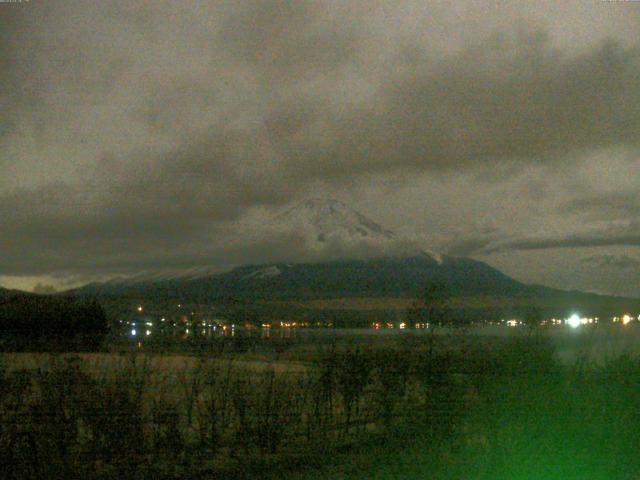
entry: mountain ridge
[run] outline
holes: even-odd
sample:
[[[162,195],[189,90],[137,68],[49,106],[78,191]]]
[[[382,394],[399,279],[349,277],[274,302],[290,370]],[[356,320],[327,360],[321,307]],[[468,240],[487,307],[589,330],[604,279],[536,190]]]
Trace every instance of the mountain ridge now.
[[[329,199],[309,199],[294,206],[276,217],[271,226],[277,231],[288,229],[308,239],[310,248],[319,251],[328,246],[345,245],[343,257],[309,261],[278,261],[241,265],[225,272],[213,272],[205,267],[192,268],[181,275],[140,275],[127,279],[87,285],[73,291],[78,294],[116,297],[147,298],[163,301],[178,299],[187,302],[215,304],[233,299],[244,302],[290,302],[358,298],[418,298],[427,285],[437,282],[445,287],[450,295],[459,299],[458,303],[464,304],[464,299],[490,298],[503,299],[503,303],[523,304],[552,305],[566,310],[588,305],[590,310],[614,309],[640,306],[640,300],[559,290],[539,285],[528,285],[510,277],[484,262],[470,258],[438,255],[416,242],[406,242],[396,234],[337,200]],[[348,255],[356,250],[373,247],[365,255]]]
[[[640,300],[560,290],[538,285],[528,285],[513,279],[483,262],[459,257],[444,257],[441,264],[424,255],[413,257],[392,257],[358,260],[348,260],[313,263],[281,263],[241,266],[230,271],[203,278],[187,280],[172,280],[124,285],[113,284],[107,285],[94,284],[75,291],[76,295],[84,295],[166,303],[179,302],[217,306],[233,304],[244,305],[250,312],[259,304],[264,315],[277,317],[281,313],[288,315],[319,315],[319,311],[369,311],[373,310],[398,311],[398,305],[407,305],[421,296],[425,288],[434,281],[444,285],[459,315],[469,316],[477,320],[502,318],[511,315],[521,315],[530,308],[536,308],[547,316],[565,316],[576,311],[594,316],[616,315],[640,310]]]

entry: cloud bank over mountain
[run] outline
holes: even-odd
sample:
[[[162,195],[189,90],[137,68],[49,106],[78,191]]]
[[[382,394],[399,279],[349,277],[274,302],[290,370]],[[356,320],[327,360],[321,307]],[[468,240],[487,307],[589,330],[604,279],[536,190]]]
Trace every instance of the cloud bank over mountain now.
[[[603,229],[604,239],[578,240],[585,225],[616,209],[602,200],[618,194],[616,215],[629,222],[638,221],[638,211],[624,205],[638,190],[637,174],[640,118],[639,10],[628,2],[549,2],[496,4],[484,2],[350,1],[147,2],[110,0],[91,4],[72,1],[0,4],[0,215],[0,273],[9,276],[106,274],[177,266],[195,266],[204,260],[222,263],[277,254],[279,248],[268,240],[243,243],[230,234],[237,225],[268,218],[315,193],[342,198],[396,231],[404,230],[457,252],[486,254],[498,231],[505,250],[531,249],[537,244],[521,239],[534,231],[544,239],[540,248],[560,248],[562,243],[637,246],[633,231],[623,235]],[[297,251],[294,242],[283,253]]]

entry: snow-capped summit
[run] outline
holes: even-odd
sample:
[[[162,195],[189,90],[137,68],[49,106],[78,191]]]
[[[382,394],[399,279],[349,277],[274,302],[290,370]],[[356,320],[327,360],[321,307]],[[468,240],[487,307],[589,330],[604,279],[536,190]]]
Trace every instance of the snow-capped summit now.
[[[217,258],[199,265],[189,265],[174,268],[170,267],[142,271],[130,276],[119,276],[104,284],[114,288],[125,288],[154,283],[177,281],[193,281],[203,278],[208,278],[232,268],[248,264],[256,266],[251,270],[243,273],[243,280],[250,280],[280,277],[290,264],[339,260],[361,260],[375,258],[396,258],[420,256],[441,264],[441,257],[427,249],[424,241],[399,235],[382,226],[338,200],[318,198],[303,201],[266,222],[262,220],[236,224],[216,239],[224,255],[218,253]],[[228,263],[219,263],[222,257]]]
[[[276,265],[270,265],[272,266],[262,267],[257,269],[247,274],[242,277],[244,279],[261,279],[278,276],[282,274],[282,270]]]
[[[276,218],[276,223],[284,224],[301,233],[312,234],[319,243],[327,242],[331,240],[354,241],[365,240],[390,240],[394,238],[394,234],[338,200],[330,199],[316,199],[307,200],[295,206]]]
[[[306,251],[315,259],[375,257],[380,256],[407,256],[419,254],[428,256],[439,263],[441,260],[439,256],[425,249],[421,242],[403,237],[382,226],[337,199],[312,198],[304,201],[274,218],[270,228],[275,232],[280,232],[303,239]]]

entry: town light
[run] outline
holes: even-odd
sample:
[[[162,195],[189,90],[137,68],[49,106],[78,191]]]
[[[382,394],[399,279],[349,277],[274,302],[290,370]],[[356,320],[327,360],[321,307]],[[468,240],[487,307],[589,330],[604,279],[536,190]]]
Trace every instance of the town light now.
[[[577,314],[573,314],[568,318],[567,322],[572,328],[576,328],[581,325],[581,320],[579,316]]]

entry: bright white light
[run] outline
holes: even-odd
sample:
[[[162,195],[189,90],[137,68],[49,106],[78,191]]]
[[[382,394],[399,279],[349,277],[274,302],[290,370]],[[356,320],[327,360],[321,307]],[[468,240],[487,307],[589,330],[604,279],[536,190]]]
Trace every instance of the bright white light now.
[[[136,336],[136,330],[134,329],[131,330],[131,335],[134,336]]]
[[[138,312],[142,312],[143,311],[143,307],[142,306],[138,306],[137,308]]]
[[[629,323],[632,319],[630,315],[624,315],[622,319],[623,324],[625,325]]]
[[[151,331],[150,330],[146,330],[146,334],[148,337],[151,333]]]
[[[576,314],[573,314],[568,318],[567,322],[572,328],[576,328],[582,324],[580,317]]]

